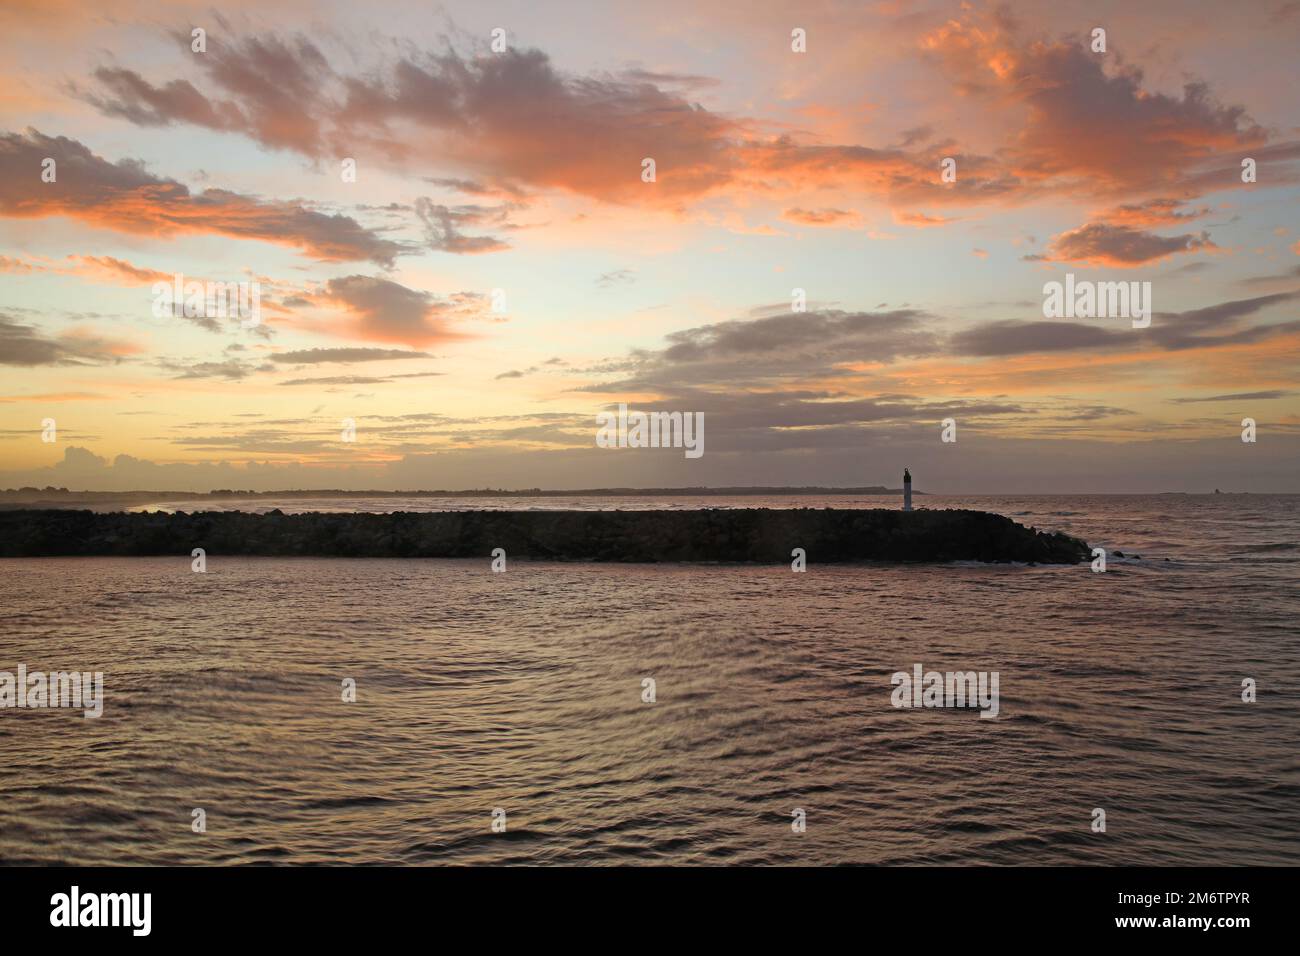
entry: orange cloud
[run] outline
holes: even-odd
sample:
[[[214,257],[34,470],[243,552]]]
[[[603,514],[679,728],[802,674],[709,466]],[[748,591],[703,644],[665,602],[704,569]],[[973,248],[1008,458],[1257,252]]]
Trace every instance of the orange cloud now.
[[[1210,207],[1182,210],[1182,200],[1164,198],[1155,198],[1143,202],[1119,205],[1107,211],[1098,214],[1097,219],[1113,224],[1141,228],[1147,228],[1165,225],[1179,224],[1200,218],[1210,213]]]
[[[102,401],[106,396],[98,393],[84,392],[54,392],[51,393],[0,396],[0,403],[60,402],[77,401]]]
[[[812,209],[805,209],[796,207],[787,209],[782,213],[782,218],[787,221],[810,226],[828,226],[857,223],[859,217],[852,211],[832,208]]]
[[[536,190],[560,190],[603,202],[657,207],[679,213],[691,202],[714,195],[781,198],[803,224],[822,224],[798,213],[818,210],[796,198],[828,187],[869,196],[895,207],[995,203],[1011,205],[1062,194],[1095,197],[1155,196],[1148,205],[1120,206],[1115,224],[1152,226],[1190,217],[1157,205],[1240,183],[1232,172],[1243,147],[1273,163],[1274,182],[1300,154],[1300,144],[1273,144],[1242,107],[1220,105],[1203,83],[1188,83],[1179,97],[1150,92],[1139,69],[1091,53],[1083,39],[1029,40],[1004,9],[985,14],[966,4],[964,13],[917,39],[923,58],[946,76],[959,94],[978,99],[986,130],[1006,130],[987,156],[974,153],[924,124],[906,132],[899,147],[816,142],[757,120],[710,111],[690,98],[708,78],[638,70],[582,75],[563,72],[537,49],[515,49],[489,57],[411,50],[365,71],[343,69],[307,38],[235,37],[192,61],[196,75],[155,82],[130,69],[102,68],[78,95],[106,114],[145,126],[189,124],[245,136],[271,149],[287,149],[321,161],[361,150],[396,169],[424,171],[433,182],[466,183],[482,194],[521,198]],[[427,207],[434,247],[451,252],[481,252],[503,247],[500,239],[459,235],[457,208]],[[938,164],[949,157],[957,162],[957,182],[941,182]],[[655,181],[642,181],[643,160],[655,161]],[[806,103],[803,112],[828,108]]]
[[[708,191],[730,179],[729,141],[741,130],[739,123],[693,105],[677,90],[691,78],[639,73],[577,79],[558,73],[540,50],[514,50],[497,55],[465,59],[453,52],[400,58],[376,76],[340,75],[315,45],[304,39],[284,40],[273,36],[223,44],[200,59],[213,92],[203,93],[187,80],[174,80],[157,87],[130,69],[96,70],[97,88],[82,95],[104,112],[143,125],[186,123],[243,134],[271,148],[291,149],[313,158],[353,154],[361,143],[399,166],[437,156],[437,164],[473,170],[488,187],[507,188],[513,183],[562,189],[614,202],[657,202]],[[642,182],[642,161],[652,157],[658,166],[655,183]]]
[[[0,272],[19,273],[28,273],[36,271],[44,271],[43,267],[31,262],[12,257],[0,255]]]
[[[951,223],[961,221],[959,217],[952,217],[930,216],[920,213],[894,213],[894,220],[899,223],[922,228],[941,226]]]
[[[1142,70],[1090,52],[1086,39],[1075,37],[1054,41],[1029,41],[1019,38],[1017,25],[1004,9],[987,15],[969,9],[963,20],[952,20],[920,39],[920,47],[954,80],[959,91],[983,100],[981,108],[1023,112],[1016,137],[1004,147],[1014,177],[1039,186],[1069,184],[1094,196],[1157,191],[1177,195],[1241,185],[1238,177],[1229,174],[1215,181],[1219,166],[1235,167],[1242,148],[1263,146],[1268,134],[1249,119],[1243,107],[1220,105],[1203,82],[1187,82],[1180,98],[1144,90]]]
[[[173,282],[173,275],[135,266],[129,262],[112,257],[80,256],[75,255],[68,257],[80,264],[75,273],[92,279],[131,286],[140,285],[150,285],[157,281]]]
[[[200,233],[270,242],[297,248],[323,261],[369,260],[389,266],[402,250],[400,245],[365,228],[348,216],[323,214],[296,202],[262,201],[222,189],[210,189],[194,195],[184,184],[150,175],[137,160],[109,163],[75,140],[28,131],[24,134],[0,134],[0,215],[16,218],[64,216],[118,231],[162,236],[180,233]],[[48,158],[54,160],[55,181],[46,183],[40,178]]]
[[[957,183],[940,184],[938,145],[917,149],[812,144],[787,135],[763,135],[762,123],[708,111],[687,97],[702,78],[635,71],[579,77],[558,71],[539,50],[514,50],[495,56],[463,57],[454,52],[408,55],[365,75],[338,73],[314,43],[271,36],[226,43],[194,62],[207,73],[203,88],[181,79],[155,84],[132,70],[103,68],[95,72],[96,86],[79,94],[104,113],[149,127],[183,123],[244,135],[272,149],[290,149],[316,160],[354,154],[361,146],[396,168],[433,167],[435,183],[467,183],[484,194],[523,196],[531,189],[558,189],[606,202],[678,208],[683,202],[727,190],[792,193],[834,184],[884,197],[900,195],[904,201],[979,201],[1005,194],[1016,185],[988,158],[957,154],[963,172]],[[655,180],[643,181],[643,161],[654,159]],[[448,178],[448,167],[471,178]]]

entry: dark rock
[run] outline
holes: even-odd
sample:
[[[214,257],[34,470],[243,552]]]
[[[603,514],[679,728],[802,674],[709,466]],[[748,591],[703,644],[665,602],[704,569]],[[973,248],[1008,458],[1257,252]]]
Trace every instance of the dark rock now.
[[[790,562],[792,548],[804,548],[811,564],[872,560],[914,562],[980,561],[1061,564],[1089,560],[1088,544],[1069,535],[1030,530],[1004,516],[969,510],[714,509],[693,511],[481,511],[363,514],[195,512],[191,514],[105,513],[65,510],[20,510],[0,512],[0,556],[189,554],[197,546],[210,554],[384,557],[488,557],[494,548],[503,548],[511,558],[640,562],[749,562],[773,564]]]

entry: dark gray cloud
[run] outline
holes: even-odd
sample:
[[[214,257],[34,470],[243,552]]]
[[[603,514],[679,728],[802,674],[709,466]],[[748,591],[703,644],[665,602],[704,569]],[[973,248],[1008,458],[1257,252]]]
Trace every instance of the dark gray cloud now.
[[[490,207],[474,205],[449,206],[436,204],[426,197],[416,199],[415,211],[423,224],[426,240],[430,249],[457,254],[478,254],[505,250],[509,248],[509,244],[490,235],[472,236],[460,232],[462,226],[480,226],[486,224],[508,226],[507,216],[512,206]]]
[[[503,196],[507,196],[513,199],[521,200],[527,197],[526,191],[514,184],[507,182],[497,182],[489,185],[479,181],[459,178],[437,177],[424,177],[424,181],[442,188],[456,191],[469,195],[499,198]]]
[[[332,348],[316,348],[276,353],[270,356],[271,360],[278,363],[295,365],[329,363],[350,363],[432,357],[429,353],[411,350],[364,347],[334,347]]]
[[[1059,351],[1115,348],[1134,345],[1134,338],[1121,329],[1113,329],[1062,321],[1026,321],[1004,320],[982,324],[955,334],[950,338],[950,348],[954,354],[984,357]]]
[[[333,376],[292,379],[276,383],[281,386],[351,386],[390,383],[401,379],[435,377],[444,374],[437,372],[421,372],[377,377],[363,376]]]
[[[1288,285],[1293,286],[1300,281],[1300,265],[1297,265],[1281,273],[1251,277],[1240,280],[1239,284],[1245,287]]]
[[[1178,350],[1255,342],[1300,329],[1300,320],[1278,323],[1238,327],[1241,320],[1272,307],[1300,299],[1300,291],[1292,291],[1223,302],[1201,308],[1178,313],[1156,313],[1146,334],[1158,346],[1172,350]]]
[[[1068,409],[1058,410],[1056,416],[1066,421],[1093,421],[1108,418],[1136,414],[1131,410],[1111,406],[1099,405],[1089,405]]]
[[[633,284],[636,280],[636,271],[628,269],[618,269],[600,274],[597,278],[595,283],[598,287],[607,288],[616,286]]]
[[[1274,306],[1300,298],[1300,292],[1288,292],[1229,301],[1179,313],[1155,313],[1150,328],[1138,330],[1123,326],[1097,326],[1079,322],[1002,320],[980,324],[953,334],[947,342],[952,354],[980,357],[1007,356],[1049,352],[1085,352],[1152,347],[1168,350],[1182,350],[1261,341],[1300,329],[1300,321],[1241,326],[1239,321]]]
[[[813,348],[820,356],[832,352],[842,361],[861,360],[890,361],[905,355],[927,354],[934,351],[935,336],[922,328],[925,313],[911,309],[879,313],[846,312],[837,310],[785,314],[743,322],[731,321],[675,332],[667,336],[669,345],[662,353],[663,359],[670,362],[693,362],[728,358],[733,359],[794,349]]]
[[[0,364],[26,367],[88,365],[103,364],[119,360],[114,356],[112,343],[93,337],[71,337],[51,338],[35,326],[23,324],[4,314],[0,314]]]
[[[1199,274],[1213,269],[1213,264],[1204,260],[1185,263],[1168,271],[1167,275],[1172,276]]]
[[[232,98],[222,100],[205,95],[187,81],[177,79],[155,87],[133,70],[103,67],[93,73],[100,87],[91,91],[73,90],[107,115],[122,117],[140,125],[163,126],[180,121],[219,130],[243,132],[272,148],[295,149],[314,155],[325,146],[320,124],[321,111],[331,106],[325,88],[333,74],[322,52],[309,40],[301,36],[286,38],[271,35],[245,37],[235,42],[220,41],[198,59],[214,84]],[[188,49],[191,39],[188,33],[173,34]]]
[[[1206,232],[1166,237],[1126,226],[1100,222],[1094,222],[1054,237],[1049,244],[1048,251],[1043,254],[1032,254],[1021,257],[1027,261],[1068,262],[1092,263],[1120,266],[1133,266],[1159,260],[1178,253],[1217,248]]]
[[[220,361],[206,361],[186,363],[169,360],[160,360],[158,366],[171,373],[178,379],[196,379],[217,378],[229,380],[242,380],[256,373],[271,371],[275,367],[268,363],[255,363],[236,358],[230,358]]]
[[[854,312],[827,310],[769,315],[749,320],[734,320],[669,333],[666,347],[659,350],[634,350],[627,359],[604,362],[584,370],[590,374],[621,374],[618,380],[585,387],[581,390],[604,393],[674,391],[701,385],[745,387],[780,387],[814,378],[842,377],[851,374],[845,367],[847,363],[887,363],[899,359],[939,354],[942,338],[931,328],[932,317],[918,310],[901,309],[887,312]]]
[[[1171,403],[1180,404],[1208,403],[1249,400],[1270,400],[1288,397],[1298,393],[1287,390],[1263,390],[1261,391],[1236,393],[1197,397],[1188,397],[1169,399]]]
[[[463,337],[448,326],[451,319],[477,316],[481,311],[482,297],[463,293],[447,298],[441,298],[422,291],[409,288],[390,280],[374,276],[352,275],[328,281],[323,297],[343,306],[355,321],[355,332],[370,340],[401,342],[416,347]]]

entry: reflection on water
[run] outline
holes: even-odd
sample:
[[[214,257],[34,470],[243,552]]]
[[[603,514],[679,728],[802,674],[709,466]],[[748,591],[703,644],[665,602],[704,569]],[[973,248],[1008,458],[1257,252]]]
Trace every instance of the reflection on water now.
[[[190,558],[0,560],[6,615],[0,634],[0,667],[104,670],[106,703],[98,721],[65,711],[0,710],[0,863],[485,862],[868,863],[1300,863],[1300,625],[1297,497],[932,499],[926,505],[985,507],[1125,553],[1104,576],[1078,568],[817,566],[797,575],[782,567],[511,563],[507,574],[491,574],[488,561],[208,558],[207,574],[190,573]],[[974,710],[894,710],[889,675],[913,666],[1000,671],[1001,714],[983,721]],[[1258,680],[1259,703],[1240,702],[1242,677]],[[1108,833],[1090,832],[1092,808],[1106,809]],[[192,809],[206,809],[207,833],[190,832]],[[507,810],[507,833],[490,832],[495,807]],[[357,680],[357,703],[341,701],[343,679]],[[807,832],[791,832],[793,809],[807,810]],[[656,702],[641,702],[642,678],[655,678]]]

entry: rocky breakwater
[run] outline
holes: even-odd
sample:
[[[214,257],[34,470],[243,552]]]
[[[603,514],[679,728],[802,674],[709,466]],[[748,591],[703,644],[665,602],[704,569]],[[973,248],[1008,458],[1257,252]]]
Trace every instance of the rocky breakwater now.
[[[810,564],[867,561],[928,562],[966,561],[1071,564],[1089,559],[1088,546],[1080,539],[1025,527],[1001,515],[969,510],[842,510],[828,509],[718,509],[687,511],[478,511],[372,514],[194,512],[190,513],[101,513],[67,510],[24,510],[0,512],[0,556],[115,555],[187,555],[201,547],[210,555],[488,558],[494,549],[503,548],[510,559],[619,561],[626,562],[724,562],[789,563],[793,548],[803,548]]]

